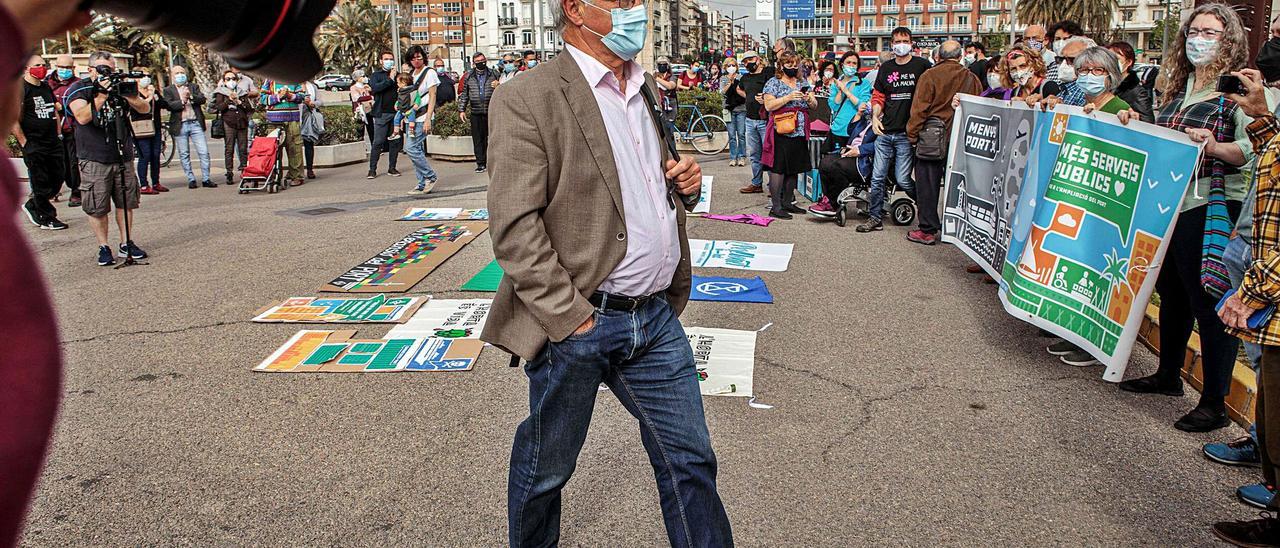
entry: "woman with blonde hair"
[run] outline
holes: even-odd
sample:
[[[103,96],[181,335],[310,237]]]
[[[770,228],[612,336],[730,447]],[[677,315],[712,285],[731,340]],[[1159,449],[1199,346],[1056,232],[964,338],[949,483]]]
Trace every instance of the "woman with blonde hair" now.
[[[1222,3],[1211,3],[1196,7],[1181,25],[1163,63],[1157,85],[1161,92],[1155,111],[1157,125],[1188,134],[1192,141],[1204,143],[1204,159],[1198,173],[1191,176],[1155,288],[1161,296],[1159,325],[1162,348],[1185,349],[1194,325],[1198,324],[1205,384],[1198,405],[1174,424],[1177,429],[1204,433],[1230,424],[1224,401],[1230,386],[1239,340],[1227,334],[1214,306],[1230,287],[1222,255],[1250,183],[1241,170],[1254,156],[1246,128],[1252,121],[1234,102],[1215,90],[1218,77],[1246,67],[1248,52],[1247,33],[1235,11]],[[1181,396],[1184,390],[1180,374],[1184,356],[1180,350],[1160,353],[1158,371],[1152,375],[1119,383],[1121,389],[1132,392]],[[1138,120],[1138,114],[1131,110],[1120,112],[1121,121]]]

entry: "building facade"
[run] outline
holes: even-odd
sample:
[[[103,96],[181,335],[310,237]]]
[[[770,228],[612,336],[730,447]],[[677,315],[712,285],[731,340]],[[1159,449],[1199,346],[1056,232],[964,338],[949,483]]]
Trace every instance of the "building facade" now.
[[[408,14],[399,3],[392,0],[371,0],[376,8],[388,12],[394,12],[401,24],[409,29],[409,39],[412,44],[422,46],[428,51],[429,55],[452,59],[461,59],[476,48],[475,8],[477,2],[489,2],[493,0],[414,0],[408,6]]]

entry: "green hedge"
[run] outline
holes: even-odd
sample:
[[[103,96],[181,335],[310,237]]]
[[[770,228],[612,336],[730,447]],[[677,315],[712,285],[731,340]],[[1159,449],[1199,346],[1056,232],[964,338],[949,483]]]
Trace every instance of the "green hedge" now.
[[[462,121],[459,116],[458,105],[454,102],[449,102],[437,108],[433,117],[432,134],[442,137],[470,136],[470,123]]]
[[[714,115],[724,117],[724,96],[720,93],[696,89],[677,92],[677,96],[679,105],[695,104],[704,116]],[[688,127],[689,119],[693,111],[689,109],[680,109],[676,121],[677,128],[683,129]]]

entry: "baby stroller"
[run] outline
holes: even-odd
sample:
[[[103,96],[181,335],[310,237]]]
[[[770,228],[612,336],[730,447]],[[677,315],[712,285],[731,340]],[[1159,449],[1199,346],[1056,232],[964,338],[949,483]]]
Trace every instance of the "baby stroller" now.
[[[242,173],[238,192],[242,194],[254,191],[260,191],[265,190],[269,193],[275,193],[287,189],[287,185],[282,182],[282,173],[281,156],[284,140],[284,130],[277,128],[272,130],[262,138],[253,139],[249,152],[248,162]]]

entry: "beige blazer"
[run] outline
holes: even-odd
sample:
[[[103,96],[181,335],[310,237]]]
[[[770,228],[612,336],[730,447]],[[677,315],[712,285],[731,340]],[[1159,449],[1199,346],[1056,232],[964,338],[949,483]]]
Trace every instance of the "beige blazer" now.
[[[548,341],[563,341],[594,313],[588,298],[624,258],[627,247],[622,194],[608,134],[593,92],[572,56],[566,52],[498,87],[490,103],[488,157],[490,230],[495,256],[505,272],[480,339],[529,361],[535,358]],[[677,313],[683,311],[689,296],[691,273],[685,211],[678,206],[677,223],[682,256],[666,296]],[[646,74],[646,85],[660,98],[651,76]],[[670,155],[663,146],[663,163]]]

